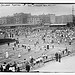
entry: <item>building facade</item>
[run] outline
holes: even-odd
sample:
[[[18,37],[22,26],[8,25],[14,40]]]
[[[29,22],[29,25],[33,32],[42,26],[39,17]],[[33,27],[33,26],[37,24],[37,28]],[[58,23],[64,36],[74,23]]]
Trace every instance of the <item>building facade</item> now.
[[[15,20],[13,16],[8,16],[6,17],[7,21],[7,24],[15,24]]]
[[[73,22],[72,19],[72,15],[63,15],[59,16],[56,16],[56,24],[60,24],[64,23]]]
[[[1,26],[3,24],[7,24],[7,18],[6,17],[2,17],[1,16],[0,21]]]
[[[48,14],[50,18],[50,23],[53,24],[55,23],[55,18],[56,18],[55,14]]]
[[[14,13],[15,24],[24,24],[28,23],[28,18],[31,14],[18,13],[16,13],[15,15]]]
[[[45,23],[50,23],[50,19],[49,15],[41,14],[43,15],[39,15],[40,19],[43,25]]]
[[[45,15],[44,13],[43,15],[39,15],[41,20],[42,20],[42,23],[46,23],[53,24],[55,23],[55,14],[47,14]]]
[[[56,22],[54,23],[58,24],[62,24],[63,23],[62,16],[56,16],[56,20],[55,18]]]
[[[30,17],[29,16],[28,24],[34,24],[32,25],[36,24],[40,24],[41,22],[40,18],[39,17],[39,16],[34,15]]]
[[[61,24],[69,22],[73,22],[72,19],[73,21],[72,15],[65,15],[55,16],[55,14],[47,14],[37,15],[39,16],[35,15],[31,15],[30,13],[17,13],[12,16],[2,17],[0,19],[0,25],[5,24],[34,24],[32,25],[39,24],[46,24],[44,23],[49,24]]]

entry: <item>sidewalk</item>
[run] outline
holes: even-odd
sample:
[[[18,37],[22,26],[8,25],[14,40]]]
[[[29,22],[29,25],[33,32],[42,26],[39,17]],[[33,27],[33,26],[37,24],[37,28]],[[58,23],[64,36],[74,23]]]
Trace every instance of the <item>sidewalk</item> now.
[[[75,56],[71,56],[73,57],[68,57],[62,58],[61,63],[55,61],[46,63],[44,66],[33,71],[46,72],[55,72],[53,73],[57,72],[61,73],[59,72],[64,73],[66,73],[64,72],[69,73],[75,73]]]

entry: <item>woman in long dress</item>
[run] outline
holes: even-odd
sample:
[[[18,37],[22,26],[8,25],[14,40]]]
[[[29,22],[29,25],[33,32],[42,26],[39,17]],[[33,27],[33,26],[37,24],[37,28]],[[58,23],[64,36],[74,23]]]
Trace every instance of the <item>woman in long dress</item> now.
[[[9,55],[7,51],[6,53],[6,57],[7,59]]]

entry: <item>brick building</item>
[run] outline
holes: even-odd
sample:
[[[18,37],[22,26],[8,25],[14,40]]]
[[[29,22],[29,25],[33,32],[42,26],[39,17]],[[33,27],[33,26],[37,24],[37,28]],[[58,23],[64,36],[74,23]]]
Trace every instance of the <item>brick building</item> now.
[[[28,23],[28,18],[31,14],[18,13],[16,13],[15,15],[14,13],[15,24],[24,24]]]
[[[56,16],[56,22],[54,23],[58,24],[70,22],[72,22],[72,15],[63,15],[59,16]]]
[[[7,24],[7,18],[5,17],[1,17],[0,20],[0,24]]]
[[[38,17],[40,16],[32,15],[34,16],[30,16],[28,22],[28,24],[40,24],[41,22],[40,18]]]
[[[41,15],[39,15],[39,16],[42,21],[42,23],[47,23],[51,24],[55,23],[55,14],[45,14],[47,15],[43,14]]]
[[[15,20],[13,16],[8,16],[6,17],[7,21],[7,24],[15,24]]]

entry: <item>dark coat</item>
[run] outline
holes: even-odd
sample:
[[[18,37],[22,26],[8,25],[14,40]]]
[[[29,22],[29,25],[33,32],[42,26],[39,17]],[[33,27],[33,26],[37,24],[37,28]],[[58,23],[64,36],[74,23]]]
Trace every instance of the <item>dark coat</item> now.
[[[26,64],[26,71],[29,72],[30,70],[30,65],[28,64]]]
[[[57,54],[56,52],[55,57],[58,58],[58,53]]]

